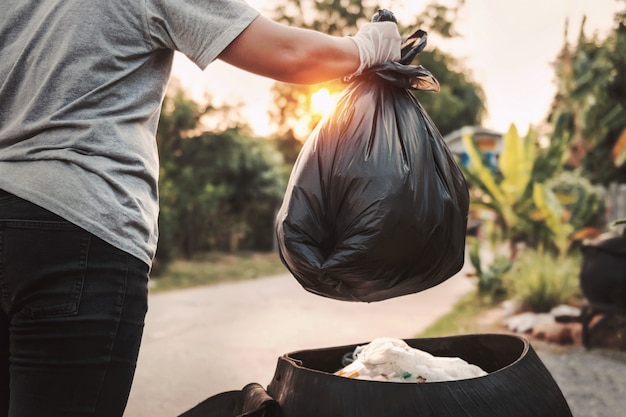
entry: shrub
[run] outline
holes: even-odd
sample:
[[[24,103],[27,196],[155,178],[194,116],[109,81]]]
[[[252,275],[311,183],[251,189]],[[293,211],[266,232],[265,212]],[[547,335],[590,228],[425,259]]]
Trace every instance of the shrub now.
[[[605,192],[602,186],[595,186],[587,179],[573,172],[566,171],[553,178],[549,179],[546,184],[555,194],[564,209],[567,210],[569,222],[576,231],[588,226],[602,227],[602,216],[600,215],[604,210],[604,196]]]
[[[487,266],[483,264],[480,254],[481,243],[478,240],[474,239],[469,242],[469,258],[474,270],[473,276],[477,277],[477,289],[479,297],[488,302],[494,303],[503,300],[507,295],[507,290],[503,282],[502,277],[512,266],[508,256],[496,254],[491,264]]]
[[[511,270],[506,273],[503,278],[508,293],[511,297],[520,301],[523,309],[535,312],[546,312],[561,304],[571,303],[581,298],[581,292],[579,282],[579,276],[581,261],[580,256],[556,256],[547,252],[533,250],[525,252],[516,260]]]

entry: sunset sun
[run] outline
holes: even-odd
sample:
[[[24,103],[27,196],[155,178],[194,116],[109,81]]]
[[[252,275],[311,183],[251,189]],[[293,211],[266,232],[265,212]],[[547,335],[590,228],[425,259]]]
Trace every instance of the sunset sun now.
[[[332,110],[336,102],[338,94],[330,94],[327,88],[322,88],[312,94],[311,99],[311,111],[315,114],[321,116]]]

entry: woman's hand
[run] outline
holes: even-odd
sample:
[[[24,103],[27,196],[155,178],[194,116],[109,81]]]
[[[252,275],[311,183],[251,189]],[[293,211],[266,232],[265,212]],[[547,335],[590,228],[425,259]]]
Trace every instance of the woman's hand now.
[[[396,60],[400,58],[400,50],[401,38],[395,23],[387,22],[367,23],[352,37],[331,36],[317,31],[286,26],[259,15],[218,57],[228,63],[244,70],[280,81],[299,84],[313,84],[340,78],[358,73],[375,64],[389,60]]]

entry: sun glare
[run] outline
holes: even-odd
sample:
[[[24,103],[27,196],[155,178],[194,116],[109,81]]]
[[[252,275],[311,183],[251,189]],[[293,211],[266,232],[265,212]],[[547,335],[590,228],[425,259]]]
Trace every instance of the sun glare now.
[[[323,115],[328,112],[331,111],[335,104],[337,98],[336,94],[331,95],[326,88],[322,88],[311,95],[311,111],[315,114],[319,115]]]

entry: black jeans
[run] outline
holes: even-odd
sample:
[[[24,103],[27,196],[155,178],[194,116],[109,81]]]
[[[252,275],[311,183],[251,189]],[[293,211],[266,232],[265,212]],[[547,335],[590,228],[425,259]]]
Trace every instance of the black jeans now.
[[[89,233],[40,207],[0,190],[0,416],[21,417],[123,416],[135,370],[147,307],[147,286],[149,267],[145,263],[97,238]]]

